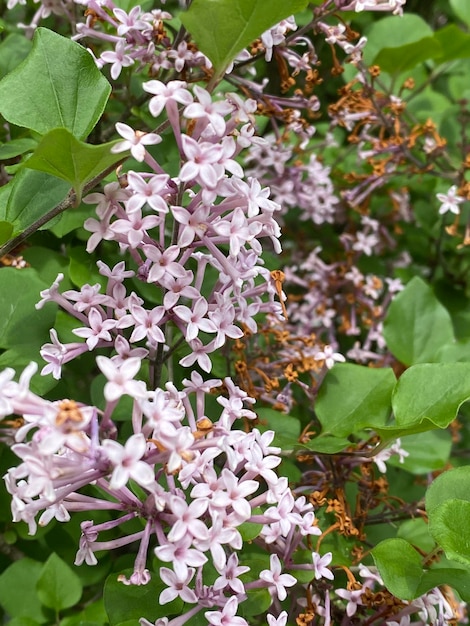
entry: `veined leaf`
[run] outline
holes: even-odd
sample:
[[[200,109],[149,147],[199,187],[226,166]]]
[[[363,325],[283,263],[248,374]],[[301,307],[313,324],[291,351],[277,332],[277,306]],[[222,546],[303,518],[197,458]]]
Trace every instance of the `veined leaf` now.
[[[25,163],[25,167],[44,172],[68,182],[74,188],[77,198],[77,205],[80,201],[84,185],[109,167],[123,158],[122,154],[113,154],[110,149],[117,142],[111,142],[99,145],[91,145],[78,140],[66,128],[59,128],[49,132],[42,139],[34,153]]]
[[[57,127],[65,128],[78,138],[86,138],[101,116],[112,88],[106,79],[97,68],[91,56],[84,47],[45,28],[38,28],[35,33],[31,52],[22,63],[0,81],[0,113],[11,123],[34,130],[42,135]]]
[[[306,7],[308,0],[193,0],[189,9],[181,15],[181,21],[194,38],[199,48],[212,61],[216,75],[221,76],[239,52],[260,36],[264,32],[279,22]]]

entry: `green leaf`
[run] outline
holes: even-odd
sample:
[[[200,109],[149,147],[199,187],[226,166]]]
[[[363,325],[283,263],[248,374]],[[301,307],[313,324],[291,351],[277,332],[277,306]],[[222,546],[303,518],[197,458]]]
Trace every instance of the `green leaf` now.
[[[390,415],[391,409],[391,397],[395,382],[394,372],[389,368],[373,369],[358,365],[345,363],[336,365],[333,369],[328,372],[321,386],[315,406],[316,413],[323,427],[325,434],[331,434],[337,437],[345,437],[366,428],[373,428],[385,425]]]
[[[237,528],[244,542],[249,542],[258,537],[260,533],[264,526],[261,524],[249,522],[244,522]]]
[[[408,284],[402,292],[397,295],[390,305],[384,324],[383,334],[389,349],[397,359],[406,365],[434,361],[438,350],[442,346],[454,340],[453,328],[449,313],[437,299],[428,285],[416,276]]]
[[[33,139],[29,138],[20,138],[12,140],[7,143],[0,145],[0,160],[7,160],[16,157],[25,153],[26,152],[34,150],[37,145],[37,141]]]
[[[4,76],[10,72],[27,56],[31,49],[31,41],[22,34],[14,33],[10,33],[0,44],[0,78]]]
[[[381,50],[374,60],[374,64],[378,65],[384,71],[391,74],[399,74],[409,70],[429,59],[442,56],[443,51],[439,42],[433,37],[426,37],[418,41],[397,47],[388,47]]]
[[[18,172],[13,180],[12,187],[7,203],[5,216],[6,221],[13,223],[14,233],[21,233],[65,199],[70,189],[70,185],[64,181],[43,172],[29,169],[23,169]]]
[[[417,42],[427,37],[432,37],[434,34],[432,29],[422,18],[415,14],[411,13],[405,13],[402,17],[396,16],[388,16],[373,22],[371,26],[365,33],[367,37],[367,45],[364,50],[364,60],[366,64],[370,65],[374,63],[377,56],[380,51],[385,48],[389,48],[392,41],[395,48],[400,48],[409,44]]]
[[[39,310],[35,310],[35,305],[40,298],[39,292],[49,286],[40,280],[35,270],[31,268],[27,268],[20,270],[13,268],[3,268],[0,272],[0,293],[5,294],[0,300],[0,348],[18,348],[22,346],[27,347],[33,345],[36,352],[43,341],[49,338],[49,330],[53,324],[55,316],[55,306],[49,306]]]
[[[38,597],[43,604],[49,608],[53,609],[57,612],[75,605],[80,600],[82,593],[82,585],[80,579],[74,572],[57,554],[53,553],[44,564],[42,571],[36,586]]]
[[[470,466],[465,466],[447,471],[437,477],[428,488],[426,494],[426,510],[430,515],[432,510],[449,499],[458,499],[470,502],[470,491],[468,487],[470,480]]]
[[[434,539],[443,549],[447,557],[465,565],[470,567],[470,526],[468,522],[470,514],[470,502],[467,500],[455,499],[446,499],[443,503],[431,509],[429,513],[429,529],[431,534]]]
[[[85,283],[92,284],[90,285],[98,283],[105,285],[105,279],[98,271],[95,260],[91,255],[87,253],[84,247],[74,247],[68,249],[67,253],[70,260],[69,269],[69,275],[70,279],[76,286],[81,288]]]
[[[442,54],[437,57],[437,62],[442,63],[461,58],[465,59],[470,57],[470,35],[462,31],[459,27],[454,24],[450,24],[445,27],[436,31],[434,38],[441,45]]]
[[[0,112],[10,123],[32,129],[43,135],[54,128],[64,127],[78,138],[86,138],[101,116],[111,91],[109,83],[97,68],[92,57],[84,47],[47,29],[39,27],[35,32],[32,50],[25,60],[14,70],[0,81]]]
[[[160,605],[158,600],[161,593],[166,586],[154,575],[148,584],[139,586],[131,585],[126,585],[118,581],[118,573],[113,573],[107,577],[104,588],[104,603],[110,626],[116,626],[120,623],[133,620],[136,625],[141,616],[152,622],[158,618],[181,613],[183,606],[183,601],[178,598],[164,605]],[[134,570],[130,569],[123,572],[128,579]]]
[[[419,596],[417,589],[423,574],[422,560],[419,554],[407,541],[397,538],[385,540],[379,543],[371,552],[377,567],[387,589],[395,596],[403,600],[412,600]]]
[[[445,466],[449,459],[452,446],[452,438],[450,432],[439,430],[431,430],[429,431],[403,437],[401,443],[403,448],[409,455],[400,463],[398,456],[394,456],[387,462],[391,465],[402,468],[416,475],[420,475],[432,472],[441,469]]]
[[[413,426],[427,420],[431,421],[436,427],[445,428],[456,416],[459,408],[462,403],[470,398],[470,363],[422,363],[414,366],[405,371],[398,381],[392,397],[392,404],[397,425],[401,427]]]
[[[301,446],[296,446],[296,450],[302,451],[307,450],[325,454],[334,454],[339,452],[351,445],[351,442],[347,439],[343,437],[338,437],[331,435],[327,435],[321,434]]]
[[[467,0],[450,0],[450,5],[452,9],[459,18],[470,27],[470,5]]]
[[[40,623],[35,620],[28,617],[18,617],[8,621],[8,626],[38,626]]]
[[[288,415],[269,408],[258,408],[257,413],[260,423],[258,427],[261,432],[268,430],[273,430],[275,434],[272,445],[280,447],[284,450],[291,449],[297,444],[301,431],[301,426],[299,420],[293,416]]]
[[[83,226],[86,219],[94,214],[92,207],[83,203],[79,207],[75,208],[75,207],[62,213],[58,222],[51,226],[49,230],[58,238],[62,238],[69,233]]]
[[[77,205],[80,201],[84,185],[106,169],[123,158],[121,154],[113,154],[110,149],[117,142],[112,142],[99,145],[90,145],[78,140],[66,128],[58,128],[47,133],[42,139],[34,153],[25,163],[25,167],[41,171],[67,181],[74,189],[77,196]]]
[[[17,376],[33,361],[41,363],[42,359],[39,355],[40,346],[37,343],[30,346],[23,344],[16,348],[8,349],[0,354],[0,370],[6,367],[11,367],[17,372]],[[38,371],[31,379],[30,388],[32,392],[42,396],[55,387],[59,383],[51,375],[43,376],[40,374],[41,364],[40,365]],[[43,344],[48,339],[45,335]]]
[[[14,229],[13,224],[10,223],[6,221],[0,221],[0,245],[2,245],[8,241],[11,237]]]
[[[470,361],[470,339],[466,339],[461,341],[454,341],[453,343],[442,346],[437,352],[436,357],[439,362],[453,362],[464,361],[462,362]]]
[[[260,36],[264,32],[279,22],[306,7],[308,0],[193,0],[189,9],[180,16],[183,24],[191,34],[201,51],[212,61],[216,75],[221,76],[239,52]]]
[[[268,589],[251,589],[247,591],[247,599],[240,604],[239,607],[238,614],[243,617],[247,618],[260,615],[267,611],[273,602]]]
[[[435,547],[435,543],[430,534],[427,522],[422,517],[404,520],[399,526],[397,532],[397,537],[405,540],[425,552],[431,552]]]
[[[457,591],[464,602],[470,602],[470,572],[457,568],[443,568],[439,567],[425,571],[417,588],[417,594],[421,596],[437,586],[448,585],[452,587]]]
[[[41,573],[43,564],[26,557],[11,564],[0,576],[0,603],[5,612],[10,616],[16,618],[24,617],[33,619],[42,624],[48,621],[44,613],[39,600],[37,596],[35,587]]]

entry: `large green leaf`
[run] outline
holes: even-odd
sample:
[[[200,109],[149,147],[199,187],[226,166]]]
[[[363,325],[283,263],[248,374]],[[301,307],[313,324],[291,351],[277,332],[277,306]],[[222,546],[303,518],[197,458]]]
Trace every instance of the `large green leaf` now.
[[[337,364],[326,376],[321,386],[315,406],[316,414],[322,425],[324,434],[331,434],[337,437],[344,437],[368,427],[373,428],[385,425],[391,413],[391,397],[395,382],[394,372],[388,368],[375,369],[353,364]]]
[[[452,9],[459,18],[469,26],[470,26],[470,3],[466,0],[450,0],[450,5]]]
[[[445,472],[435,479],[428,489],[426,495],[426,509],[429,519],[429,529],[433,538],[444,550],[448,558],[452,559],[468,567],[470,563],[470,528],[468,522],[470,511],[470,493],[468,488],[470,477],[470,466],[465,466]],[[453,581],[449,578],[449,584],[453,585]]]
[[[387,589],[398,598],[405,600],[412,600],[419,597],[435,587],[442,585],[449,585],[456,589],[465,602],[470,598],[470,572],[464,570],[457,567],[436,568],[423,571],[422,558],[412,545],[403,539],[396,538],[385,540],[379,543],[371,552],[377,567]]]
[[[464,466],[450,470],[439,475],[432,483],[427,490],[426,495],[426,510],[429,516],[432,512],[432,510],[449,499],[458,499],[470,502],[470,492],[469,488],[470,480],[470,466]]]
[[[267,30],[282,20],[303,9],[308,4],[308,0],[193,0],[189,9],[180,16],[183,24],[189,31],[200,49],[212,62],[217,75],[221,76],[227,67],[241,50],[247,46]]]
[[[397,359],[406,365],[436,360],[436,353],[440,347],[453,341],[454,335],[450,315],[443,305],[438,301],[430,287],[420,278],[416,277],[411,280],[403,291],[397,295],[390,306],[384,325],[383,333],[389,349]]]
[[[34,269],[28,268],[20,270],[13,268],[3,268],[0,272],[0,292],[2,296],[0,300],[0,348],[17,348],[21,346],[38,348],[44,340],[48,339],[48,332],[52,325],[55,317],[55,306],[48,306],[36,311],[35,305],[40,299],[39,293],[48,286],[38,276]]]
[[[463,32],[456,24],[450,24],[445,27],[436,31],[434,38],[440,45],[443,53],[436,59],[440,64],[451,60],[470,57],[470,34]],[[467,6],[470,6],[470,5],[467,1]]]
[[[377,567],[387,589],[394,595],[403,600],[411,600],[418,597],[417,588],[423,574],[422,559],[418,552],[404,539],[395,538],[385,540],[379,543],[371,552]]]
[[[18,172],[11,183],[11,191],[6,204],[4,219],[13,225],[13,230],[15,234],[22,232],[45,215],[66,198],[71,186],[70,184],[47,173],[29,169],[25,169]]]
[[[31,49],[31,41],[22,34],[16,33],[10,33],[0,44],[0,78],[12,71],[27,56]]]
[[[459,499],[447,499],[441,504],[432,509],[429,514],[429,530],[434,539],[443,549],[447,557],[465,565],[470,567],[470,526],[468,522],[470,518],[470,503],[467,499],[463,500]]]
[[[0,370],[7,366],[14,367],[19,373],[31,361],[36,361],[40,359],[39,352],[41,345],[49,341],[49,330],[53,326],[56,312],[56,306],[48,305],[42,309],[36,310],[35,305],[40,298],[39,292],[49,286],[39,278],[37,272],[33,269],[28,268],[20,270],[12,268],[3,268],[0,272],[0,292],[2,296],[0,300],[0,349],[7,350],[0,355]],[[37,392],[45,392],[57,383],[50,377],[45,378],[37,374],[33,378],[31,388]]]
[[[25,167],[40,171],[57,177],[67,182],[74,188],[77,198],[77,205],[80,201],[82,191],[86,183],[123,158],[121,154],[113,154],[110,149],[115,142],[98,145],[91,145],[78,140],[66,128],[59,128],[50,131],[42,139],[34,153],[25,163]]]
[[[21,617],[30,618],[42,624],[48,621],[36,593],[36,583],[41,573],[42,568],[42,564],[27,557],[25,557],[11,564],[0,576],[0,604],[6,613],[11,617],[19,618]]]
[[[181,613],[184,601],[178,598],[164,605],[160,605],[158,600],[160,594],[166,586],[155,574],[147,585],[126,585],[118,581],[118,574],[112,573],[106,580],[104,588],[104,603],[110,626],[115,626],[127,622],[137,624],[139,619],[143,617],[152,622],[158,618]],[[123,573],[129,578],[133,570],[127,570]]]
[[[410,43],[399,47],[390,47],[384,48],[379,52],[374,61],[375,64],[379,65],[381,69],[391,74],[399,74],[409,70],[426,60],[437,57],[442,55],[443,50],[439,42],[433,37],[426,37],[418,41]]]
[[[37,141],[31,138],[25,137],[24,138],[14,139],[5,143],[0,145],[0,160],[8,160],[23,154],[26,152],[33,151],[37,145]]]
[[[427,419],[437,427],[444,428],[454,419],[461,404],[470,398],[470,363],[425,363],[416,365],[405,371],[398,381],[393,394],[392,403],[397,426],[406,427],[417,425]]]
[[[439,586],[446,585],[453,587],[458,593],[463,601],[468,603],[470,600],[470,571],[454,567],[445,567],[447,568],[438,567],[424,572],[416,591],[419,597],[434,588]]]
[[[364,50],[364,59],[367,65],[375,62],[378,54],[382,49],[391,47],[400,48],[409,44],[417,42],[427,37],[432,37],[434,33],[431,27],[422,18],[415,14],[409,13],[405,13],[402,17],[394,16],[388,16],[373,22],[369,28],[365,33],[367,36],[367,45]]]
[[[258,426],[259,430],[263,432],[267,430],[271,430],[275,432],[275,436],[272,445],[281,447],[284,450],[292,450],[297,443],[301,430],[301,426],[299,420],[293,416],[279,412],[269,408],[259,408],[257,412],[260,422]]]
[[[109,83],[97,68],[92,57],[83,46],[44,28],[38,28],[35,33],[31,52],[20,65],[0,81],[0,113],[11,123],[32,129],[43,135],[54,128],[62,127],[67,129],[76,137],[83,138],[88,135],[102,114],[111,90]]]
[[[442,469],[448,462],[452,446],[452,440],[451,435],[448,431],[442,430],[429,430],[429,431],[402,437],[401,443],[404,450],[408,452],[408,456],[401,463],[395,455],[387,462],[391,465],[401,467],[409,472],[417,475],[421,475]]]
[[[36,586],[39,598],[44,605],[58,612],[66,608],[73,606],[79,601],[82,594],[82,585],[78,576],[57,554],[53,553],[47,560],[44,565]]]

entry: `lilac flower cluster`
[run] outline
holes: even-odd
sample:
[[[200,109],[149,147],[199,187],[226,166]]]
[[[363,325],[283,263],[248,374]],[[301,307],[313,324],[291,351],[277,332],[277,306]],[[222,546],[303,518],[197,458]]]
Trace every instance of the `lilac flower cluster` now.
[[[253,135],[252,104],[231,96],[215,102],[207,91],[195,85],[192,93],[185,83],[149,81],[143,88],[152,95],[148,106],[155,117],[166,111],[181,163],[177,176],[168,176],[148,149],[161,138],[136,132],[126,125],[117,125],[123,139],[114,150],[128,150],[152,172],[129,171],[122,183],[109,183],[102,194],[91,194],[85,201],[96,204],[97,219],[89,218],[84,225],[91,233],[86,250],[93,251],[103,240],[116,242],[135,270],[122,261],[112,268],[99,260],[99,273],[108,280],[104,294],[99,284],[59,293],[61,275],[50,288],[42,292],[38,308],[53,301],[81,324],[72,332],[84,341],[62,344],[55,330],[41,352],[47,363],[41,372],[60,378],[64,364],[86,352],[107,348],[112,356],[96,356],[96,363],[105,378],[103,410],[70,400],[47,401],[29,390],[29,381],[37,366],[31,364],[16,383],[11,368],[2,373],[0,388],[1,418],[11,414],[23,415],[23,424],[15,434],[12,450],[22,461],[4,477],[12,499],[13,520],[27,522],[31,534],[54,518],[66,523],[72,511],[114,511],[113,519],[104,523],[84,522],[76,563],[96,564],[98,552],[139,543],[132,576],[120,578],[124,584],[146,584],[151,577],[146,561],[151,544],[156,543],[155,555],[163,564],[157,573],[166,586],[158,601],[163,605],[178,597],[194,608],[167,623],[175,625],[187,622],[197,611],[205,609],[209,624],[247,624],[235,614],[252,589],[267,589],[282,624],[281,604],[298,580],[284,569],[297,570],[292,556],[299,546],[308,549],[308,537],[319,534],[312,505],[302,496],[295,499],[285,479],[274,472],[281,462],[280,449],[271,445],[275,433],[252,428],[248,433],[235,427],[236,421],[257,418],[250,407],[254,401],[229,378],[206,380],[194,369],[178,391],[169,374],[165,386],[160,386],[163,362],[169,370],[177,348],[185,343],[191,351],[178,360],[182,367],[197,365],[208,374],[212,368],[209,354],[221,348],[229,338],[242,337],[242,326],[256,332],[258,314],[269,313],[280,319],[282,308],[273,279],[263,265],[261,240],[266,237],[275,251],[279,251],[279,227],[273,216],[280,206],[269,198],[269,190],[245,175],[236,158],[240,150],[236,130],[245,128],[245,143]],[[268,569],[245,566],[241,530],[246,522],[257,525],[256,541],[271,555]],[[132,435],[120,443],[113,415],[123,395],[132,398]],[[128,292],[126,283],[132,276],[152,286],[158,305],[149,305],[135,291]],[[207,418],[206,397],[219,388],[223,390],[216,399],[222,410],[217,421]],[[317,553],[311,553],[310,568],[332,577]],[[220,576],[212,584],[205,583],[204,566],[210,560]],[[127,533],[125,524],[136,518],[143,520],[143,530]],[[139,378],[148,359],[150,388]],[[119,538],[101,539],[102,533],[119,528]]]
[[[281,461],[279,448],[272,446],[273,432],[254,429],[249,433],[233,428],[237,420],[257,417],[250,409],[251,399],[229,380],[205,380],[195,371],[180,392],[169,382],[164,389],[148,390],[144,382],[134,378],[141,364],[139,357],[130,357],[119,367],[105,356],[96,358],[108,381],[104,389],[106,407],[104,411],[67,400],[52,402],[43,399],[29,390],[29,381],[37,366],[33,364],[24,371],[18,383],[13,380],[14,370],[5,370],[1,376],[1,415],[22,414],[25,424],[17,431],[12,450],[22,460],[18,466],[9,470],[5,478],[12,500],[13,520],[27,522],[31,535],[37,531],[36,516],[41,513],[38,524],[44,526],[53,518],[65,523],[74,511],[115,511],[116,518],[97,525],[92,520],[81,523],[82,533],[75,563],[97,564],[96,553],[139,542],[132,576],[120,578],[124,584],[146,584],[152,577],[147,567],[147,555],[152,543],[156,543],[155,556],[170,567],[162,566],[158,574],[166,585],[158,600],[163,605],[178,596],[197,610],[214,609],[206,614],[210,624],[217,616],[233,615],[252,589],[268,588],[275,606],[286,598],[286,589],[298,583],[293,575],[282,573],[284,568],[296,569],[292,559],[294,551],[310,536],[319,534],[312,506],[302,497],[295,499],[285,480],[274,472]],[[240,531],[246,521],[259,525],[259,540],[270,554],[270,567],[257,572],[243,565],[243,542]],[[113,438],[111,416],[117,400],[124,395],[131,395],[133,402],[132,419],[133,433],[123,445]],[[220,418],[212,423],[205,415],[205,397],[223,384],[226,392],[216,399],[221,406]],[[211,586],[204,583],[204,566],[210,559],[220,575]],[[124,524],[137,517],[145,523],[142,530],[127,535]],[[101,541],[101,534],[121,527],[121,537]],[[184,624],[195,611],[191,610],[186,616],[172,620],[171,624]],[[86,485],[94,485],[93,495],[80,493]],[[240,576],[249,572],[248,582],[242,582]],[[245,620],[238,618],[237,624],[246,624]],[[316,563],[320,557],[312,553]]]
[[[244,176],[243,169],[235,159],[242,148],[233,135],[238,125],[247,130],[245,140],[252,131],[251,103],[232,98],[213,103],[208,92],[198,86],[194,86],[195,100],[183,81],[173,81],[165,85],[158,81],[149,81],[143,88],[151,94],[150,111],[156,116],[166,109],[182,164],[177,176],[171,178],[147,150],[148,137],[120,124],[118,129],[125,139],[114,147],[116,151],[128,150],[152,168],[154,172],[127,172],[124,188],[118,183],[109,183],[102,194],[90,194],[84,202],[95,203],[98,220],[89,217],[84,227],[92,233],[86,249],[91,253],[103,240],[116,242],[132,259],[136,270],[126,269],[123,262],[111,269],[102,262],[98,263],[100,273],[108,279],[106,293],[100,293],[100,285],[86,285],[79,291],[59,292],[60,276],[51,288],[43,292],[39,306],[53,300],[82,323],[73,332],[87,342],[62,345],[53,333],[52,343],[44,346],[41,354],[48,363],[42,373],[52,372],[57,379],[62,365],[82,352],[100,347],[115,347],[119,365],[124,356],[148,357],[153,361],[174,338],[174,343],[188,342],[191,351],[178,362],[186,368],[196,363],[206,372],[211,372],[210,353],[220,349],[228,339],[242,337],[242,325],[256,333],[256,317],[259,313],[281,315],[282,305],[276,301],[277,291],[270,273],[263,265],[261,240],[267,238],[276,252],[280,252],[280,228],[274,217],[280,206],[269,198],[269,189],[261,187],[256,179]],[[135,275],[155,287],[155,293],[161,295],[159,304],[148,309],[138,294],[126,291],[125,280]],[[146,339],[146,347],[130,349],[129,345]],[[184,132],[183,123],[191,125],[191,135]],[[181,117],[177,107],[185,104]]]

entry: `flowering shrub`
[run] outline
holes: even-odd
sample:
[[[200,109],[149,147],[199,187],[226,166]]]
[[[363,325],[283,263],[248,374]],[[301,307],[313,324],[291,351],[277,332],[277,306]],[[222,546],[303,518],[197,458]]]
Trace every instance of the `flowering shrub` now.
[[[470,364],[468,317],[468,116],[464,88],[470,45],[470,14],[459,0],[435,8],[432,27],[401,0],[341,1],[273,0],[268,11],[263,0],[235,0],[147,3],[80,0],[30,4],[9,0],[0,63],[1,164],[0,225],[2,303],[0,329],[0,407],[5,514],[2,518],[0,601],[6,623],[16,626],[43,624],[113,626],[248,625],[465,624],[469,597],[467,424]]]

